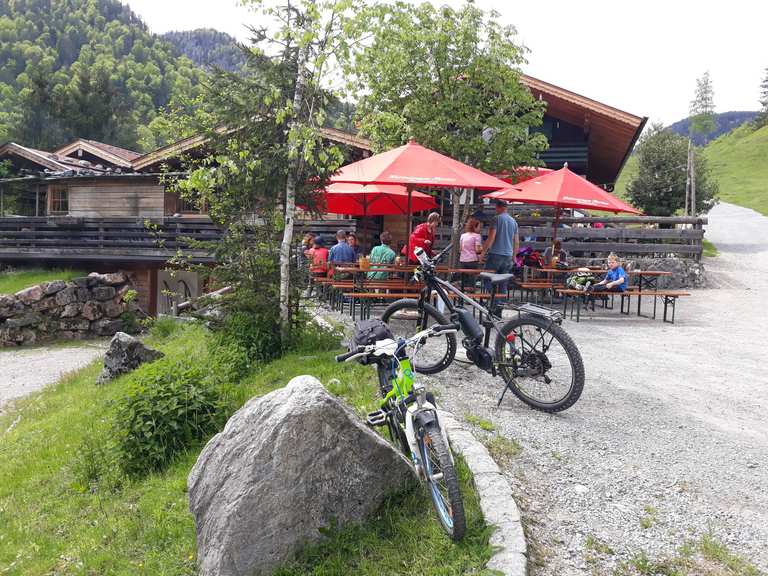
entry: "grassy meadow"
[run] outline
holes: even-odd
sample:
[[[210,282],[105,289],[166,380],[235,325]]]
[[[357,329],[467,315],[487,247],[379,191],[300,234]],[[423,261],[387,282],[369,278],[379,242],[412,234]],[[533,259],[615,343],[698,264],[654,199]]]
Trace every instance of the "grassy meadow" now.
[[[176,457],[166,469],[138,478],[122,476],[108,462],[111,457],[107,448],[113,440],[114,408],[128,392],[132,380],[158,363],[212,365],[208,333],[198,325],[156,332],[147,341],[167,356],[101,387],[94,384],[102,366],[98,361],[65,377],[57,384],[19,401],[0,418],[0,575],[54,574],[145,575],[196,575],[195,523],[187,507],[186,478],[205,442],[201,442]],[[460,468],[469,524],[465,540],[455,545],[443,534],[424,489],[419,486],[392,496],[368,523],[331,532],[324,542],[310,548],[278,573],[284,576],[319,574],[480,574],[492,551],[488,543],[490,529],[485,526],[467,468]],[[362,414],[376,403],[375,373],[370,367],[335,363],[332,350],[309,341],[284,357],[254,369],[239,382],[226,387],[227,403],[233,410],[251,397],[265,394],[286,384],[292,377],[310,372]]]

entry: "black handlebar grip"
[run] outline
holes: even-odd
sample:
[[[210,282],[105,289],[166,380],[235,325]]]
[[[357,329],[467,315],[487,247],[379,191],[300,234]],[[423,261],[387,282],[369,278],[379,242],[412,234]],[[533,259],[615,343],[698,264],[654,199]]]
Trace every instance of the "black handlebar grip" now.
[[[439,333],[443,331],[453,330],[457,330],[461,327],[455,323],[443,325],[436,325],[432,327],[432,332]]]
[[[343,362],[348,359],[357,354],[361,351],[358,347],[358,349],[350,351],[346,353],[338,355],[335,358],[337,362]]]

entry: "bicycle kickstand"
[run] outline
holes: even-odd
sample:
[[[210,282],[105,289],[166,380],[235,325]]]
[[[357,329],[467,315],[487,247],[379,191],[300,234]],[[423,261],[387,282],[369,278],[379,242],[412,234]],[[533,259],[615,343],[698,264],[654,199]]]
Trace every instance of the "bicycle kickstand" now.
[[[503,400],[507,390],[510,388],[508,383],[505,382],[505,386],[498,401],[497,406],[499,408]]]

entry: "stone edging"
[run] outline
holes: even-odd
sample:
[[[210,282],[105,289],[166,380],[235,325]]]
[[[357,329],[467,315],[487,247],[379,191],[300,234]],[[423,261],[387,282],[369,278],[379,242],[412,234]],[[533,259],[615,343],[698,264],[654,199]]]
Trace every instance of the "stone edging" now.
[[[462,455],[474,476],[474,483],[480,499],[480,505],[486,522],[496,528],[489,541],[497,550],[486,565],[487,569],[498,570],[506,576],[525,576],[527,572],[527,548],[519,510],[513,498],[511,489],[501,471],[484,446],[449,413],[441,410],[439,414],[440,422],[447,431],[453,450]]]

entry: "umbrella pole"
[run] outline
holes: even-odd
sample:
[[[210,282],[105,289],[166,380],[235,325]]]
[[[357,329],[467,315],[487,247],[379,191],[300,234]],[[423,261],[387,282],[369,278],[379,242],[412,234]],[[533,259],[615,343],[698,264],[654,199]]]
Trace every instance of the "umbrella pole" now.
[[[552,245],[551,243],[552,249],[552,258],[555,257],[555,244],[557,237],[557,231],[559,223],[560,217],[561,208],[556,206],[555,218],[553,232]]]
[[[407,206],[406,229],[407,233],[406,246],[406,259],[405,257],[406,264],[409,263],[410,253],[410,240],[412,229],[412,215],[411,211],[412,193],[412,187],[413,186],[409,185],[406,187],[407,191]]]

